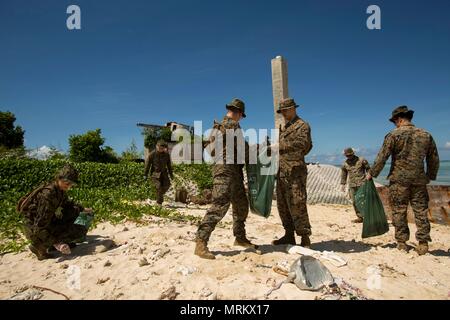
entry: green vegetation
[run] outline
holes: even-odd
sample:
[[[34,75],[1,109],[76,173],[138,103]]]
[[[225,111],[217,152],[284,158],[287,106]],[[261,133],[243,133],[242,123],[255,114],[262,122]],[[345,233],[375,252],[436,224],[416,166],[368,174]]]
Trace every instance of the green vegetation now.
[[[194,181],[198,187],[200,192],[206,189],[212,189],[213,183],[211,169],[210,165],[205,163],[198,164],[192,165],[182,164],[174,166],[174,174],[179,176],[187,180]]]
[[[141,222],[144,215],[152,215],[177,220],[187,220],[196,222],[198,219],[192,216],[184,216],[176,211],[154,206],[142,205],[138,201],[155,198],[155,190],[150,182],[143,179],[143,163],[123,162],[116,164],[110,164],[89,162],[73,163],[80,173],[80,181],[77,187],[69,191],[69,195],[84,206],[93,208],[95,213],[94,227],[97,222],[109,221],[114,224],[126,220]],[[51,181],[56,173],[64,164],[65,160],[48,160],[44,161],[29,159],[0,159],[0,253],[20,250],[27,244],[21,233],[20,226],[22,221],[20,216],[15,209],[18,199],[44,182]],[[210,167],[206,164],[192,165],[174,165],[175,174],[195,182],[201,190],[212,187],[212,179]]]
[[[78,135],[71,135],[69,138],[69,146],[70,144],[69,157],[71,161],[78,162],[91,162],[114,163],[118,163],[118,158],[111,147],[102,145],[105,143],[105,139],[101,135],[101,129],[97,129],[95,130],[89,131],[84,134]]]
[[[14,123],[17,120],[14,114],[10,112],[4,112],[0,111],[0,149],[7,150],[5,149],[10,149],[23,148],[24,144],[24,130],[19,126],[15,126]]]
[[[4,112],[0,111],[0,158],[19,158],[25,156],[24,139],[24,135],[25,131],[19,126],[14,125],[16,118],[14,114],[8,111]]]
[[[155,128],[153,129],[147,128],[143,131],[144,139],[144,145],[147,149],[151,150],[155,148],[158,141],[159,140],[163,140],[167,142],[170,142],[172,133],[169,127],[161,127],[159,128]]]
[[[138,151],[138,149],[135,140],[133,139],[130,146],[124,151],[122,152],[121,157],[121,161],[134,161],[143,157],[143,153]]]

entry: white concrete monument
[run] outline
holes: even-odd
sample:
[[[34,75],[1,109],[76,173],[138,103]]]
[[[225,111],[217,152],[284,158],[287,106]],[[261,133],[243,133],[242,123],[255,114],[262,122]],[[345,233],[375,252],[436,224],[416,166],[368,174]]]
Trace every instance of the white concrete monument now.
[[[274,108],[275,128],[279,129],[281,125],[284,126],[284,121],[282,116],[276,112],[279,107],[279,102],[283,99],[289,97],[288,90],[288,83],[287,62],[282,56],[278,56],[271,60],[272,78],[273,96]]]

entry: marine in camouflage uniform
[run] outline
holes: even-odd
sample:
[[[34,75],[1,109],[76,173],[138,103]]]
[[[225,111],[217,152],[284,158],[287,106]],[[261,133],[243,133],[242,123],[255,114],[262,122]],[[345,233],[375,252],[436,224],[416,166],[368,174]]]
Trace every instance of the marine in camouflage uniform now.
[[[170,182],[169,175],[173,180],[173,174],[170,155],[167,150],[167,143],[163,141],[159,141],[157,144],[157,150],[153,150],[147,157],[145,161],[145,166],[144,175],[147,179],[149,172],[152,181],[155,186],[157,193],[157,203],[161,205],[164,199],[164,195],[169,189],[171,184]]]
[[[242,132],[238,121],[232,119],[228,113],[220,123],[215,122],[210,143],[215,145],[213,157],[215,159],[212,172],[213,176],[212,204],[206,213],[198,228],[195,254],[203,258],[210,259],[215,259],[214,255],[210,252],[207,246],[210,236],[217,224],[226,215],[231,203],[233,218],[233,233],[236,238],[235,245],[256,248],[246,237],[245,222],[247,218],[249,210],[249,205],[244,186],[243,165],[238,159],[243,154],[238,154],[238,150],[239,142],[243,142],[245,154],[243,160],[248,162],[248,145],[243,138]],[[234,99],[231,103],[226,105],[226,108],[232,112],[241,113],[242,118],[245,117],[245,106],[244,102],[238,99]],[[233,150],[227,150],[227,131],[234,134],[234,150]],[[216,136],[220,139],[215,140]]]
[[[377,177],[382,170],[388,158],[391,157],[391,166],[388,178],[390,182],[389,189],[390,204],[392,212],[393,224],[395,228],[395,237],[398,243],[398,249],[407,250],[406,242],[410,235],[407,219],[407,212],[408,204],[411,204],[415,217],[415,222],[417,227],[416,238],[420,243],[416,250],[420,254],[425,254],[428,250],[428,244],[431,240],[430,233],[430,224],[428,218],[428,208],[429,196],[427,190],[427,185],[430,181],[436,179],[439,167],[439,157],[435,142],[431,134],[423,129],[417,128],[410,122],[413,116],[414,111],[405,106],[400,106],[393,111],[390,121],[396,124],[396,128],[386,136],[382,147],[369,173],[368,178]],[[426,159],[426,171],[423,165]]]
[[[277,185],[276,189],[277,201],[277,206],[282,223],[285,230],[285,235],[279,239],[272,242],[276,245],[281,244],[295,244],[295,232],[302,237],[301,246],[310,247],[311,226],[309,220],[307,208],[307,193],[306,189],[307,177],[307,168],[304,158],[312,148],[311,132],[309,124],[303,120],[297,115],[295,110],[298,106],[292,98],[281,100],[278,113],[282,113],[287,122],[279,137],[279,169],[277,177]]]
[[[358,223],[363,222],[363,216],[360,212],[356,205],[355,200],[355,195],[359,188],[365,183],[366,179],[366,175],[370,167],[368,161],[362,157],[356,156],[352,148],[346,148],[344,151],[344,155],[348,158],[343,164],[341,168],[341,185],[344,190],[348,180],[348,185],[350,189],[350,194],[355,212],[358,218],[352,221]]]
[[[77,182],[78,178],[78,174],[74,168],[67,164],[58,174],[55,181],[40,187],[21,199],[17,207],[18,211],[23,214],[25,222],[24,225],[24,232],[27,239],[31,242],[30,249],[40,260],[52,257],[48,253],[48,249],[52,249],[53,246],[60,244],[71,244],[85,237],[88,230],[83,226],[74,223],[80,212],[84,211],[83,207],[69,199],[66,193],[61,187],[61,183],[68,183],[73,184]]]

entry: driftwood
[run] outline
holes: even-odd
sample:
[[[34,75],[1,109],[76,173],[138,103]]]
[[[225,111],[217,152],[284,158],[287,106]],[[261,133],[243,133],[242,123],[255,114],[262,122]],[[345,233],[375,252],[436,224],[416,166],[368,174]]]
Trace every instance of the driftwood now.
[[[66,300],[70,300],[70,298],[66,295],[64,294],[49,288],[43,287],[32,285],[31,284],[30,288],[34,288],[34,289],[50,291],[50,292],[63,296]]]

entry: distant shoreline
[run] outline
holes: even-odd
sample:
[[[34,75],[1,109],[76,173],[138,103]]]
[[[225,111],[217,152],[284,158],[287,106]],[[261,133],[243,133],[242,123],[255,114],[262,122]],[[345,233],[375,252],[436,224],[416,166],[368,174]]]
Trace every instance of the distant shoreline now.
[[[444,160],[440,161],[440,166],[438,174],[437,180],[433,181],[430,182],[429,185],[434,186],[449,186],[450,188],[450,160]],[[392,163],[386,163],[385,167],[383,169],[378,178],[375,178],[375,181],[383,185],[388,185],[389,183],[387,179],[387,177],[391,164]],[[331,164],[337,167],[341,167],[341,165],[339,164]]]

